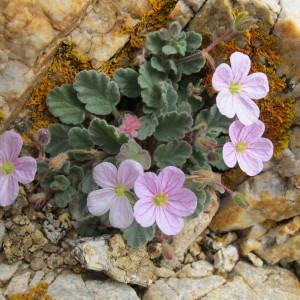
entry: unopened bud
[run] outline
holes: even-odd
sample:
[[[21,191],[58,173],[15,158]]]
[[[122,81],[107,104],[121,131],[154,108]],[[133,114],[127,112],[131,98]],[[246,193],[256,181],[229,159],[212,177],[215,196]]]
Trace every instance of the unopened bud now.
[[[173,37],[177,37],[181,32],[182,28],[180,24],[180,23],[175,21],[175,22],[170,23],[169,27],[169,31],[170,33]]]
[[[68,155],[65,153],[61,153],[50,160],[49,165],[49,169],[53,171],[57,171],[61,169],[64,165],[65,163],[68,159]]]
[[[48,129],[44,128],[40,128],[42,129],[39,129],[38,134],[38,141],[40,144],[45,146],[49,144],[51,139],[51,135]]]
[[[165,243],[163,244],[162,245],[162,253],[165,259],[170,260],[172,260],[174,257],[174,252],[172,246],[168,245],[170,244]]]

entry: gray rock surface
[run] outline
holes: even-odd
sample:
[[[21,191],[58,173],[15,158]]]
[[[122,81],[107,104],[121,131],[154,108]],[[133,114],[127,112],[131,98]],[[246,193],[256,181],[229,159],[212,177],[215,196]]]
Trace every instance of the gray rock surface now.
[[[21,263],[19,262],[14,264],[9,265],[11,264],[0,263],[0,283],[5,283],[10,280],[13,275],[14,275]]]
[[[20,274],[13,277],[9,283],[5,291],[4,295],[8,296],[19,293],[23,293],[27,291],[31,274],[31,272],[27,272]]]

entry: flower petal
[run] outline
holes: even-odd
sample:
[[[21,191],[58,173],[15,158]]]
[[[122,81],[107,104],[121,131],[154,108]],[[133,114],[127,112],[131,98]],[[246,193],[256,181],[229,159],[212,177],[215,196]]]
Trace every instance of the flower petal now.
[[[167,235],[176,235],[183,229],[184,223],[183,218],[176,216],[172,214],[166,210],[166,207],[160,207],[156,209],[156,221],[158,226],[163,233]]]
[[[23,141],[20,135],[13,131],[7,131],[0,135],[0,150],[2,153],[2,157],[4,157],[6,161],[7,160],[13,160],[18,157],[21,151],[23,145]]]
[[[228,89],[224,89],[219,92],[216,98],[216,104],[221,114],[222,114],[228,117],[229,118],[233,118],[235,114],[234,100],[235,96],[232,95]]]
[[[272,142],[268,139],[264,138],[260,138],[253,143],[251,145],[246,151],[253,157],[264,162],[268,161],[272,158],[274,149]]]
[[[247,142],[249,144],[250,144],[260,138],[263,134],[265,130],[265,126],[263,122],[259,120],[256,121],[256,122],[248,126],[244,126],[244,127],[240,134],[239,139],[239,140]]]
[[[244,126],[239,120],[235,120],[237,121],[232,122],[229,128],[229,135],[232,142],[234,144],[239,141],[239,137],[241,132],[244,127]]]
[[[135,182],[138,177],[144,173],[143,168],[141,164],[134,160],[124,160],[119,166],[117,178],[118,184],[123,184],[130,188],[130,189],[133,188]]]
[[[171,192],[168,194],[169,198],[169,202],[166,205],[166,209],[171,213],[174,215],[181,217],[185,217],[191,215],[195,210],[197,206],[197,196],[190,190],[186,188],[181,188]]]
[[[111,163],[107,162],[103,162],[94,167],[93,172],[93,177],[98,186],[105,188],[108,187],[113,187],[118,184],[117,183],[117,168]]]
[[[19,192],[19,188],[17,180],[14,179],[13,176],[0,176],[0,206],[6,206],[10,205],[15,201],[17,197]]]
[[[158,176],[159,181],[160,179],[161,184],[161,188],[163,192],[168,193],[177,188],[178,188],[182,187],[185,181],[185,175],[183,171],[176,167],[170,166],[162,169]]]
[[[132,224],[133,220],[133,210],[131,205],[129,201],[126,197],[117,197],[110,209],[109,216],[109,220],[112,227],[124,229],[128,227]]]
[[[231,66],[233,74],[233,81],[237,83],[246,78],[250,70],[251,64],[251,62],[249,56],[240,52],[234,52],[230,57]]]
[[[103,188],[105,189],[96,190],[92,192],[89,193],[87,199],[87,207],[90,213],[95,216],[100,216],[106,213],[110,208],[113,204],[116,199],[114,192],[114,190],[110,188]]]
[[[258,72],[250,75],[246,77],[246,79],[241,83],[242,87],[242,91],[248,95],[250,99],[260,99],[265,97],[269,92],[269,85],[267,76],[264,73]]]
[[[245,125],[247,126],[252,124],[258,120],[260,113],[258,106],[247,96],[244,94],[239,94],[241,95],[237,95],[238,99],[235,103],[235,108],[238,119]]]
[[[147,227],[151,226],[155,223],[155,219],[156,213],[155,215],[156,208],[152,201],[146,201],[140,200],[136,202],[134,206],[134,217],[139,224],[143,227]]]
[[[220,91],[229,87],[233,80],[233,74],[231,69],[229,65],[224,63],[221,63],[216,69],[213,75],[212,80],[212,84],[213,88],[217,91]]]
[[[31,157],[19,157],[21,158],[17,158],[13,161],[15,169],[13,175],[15,179],[19,182],[23,184],[27,184],[33,181],[36,173],[37,171],[37,163],[35,159]]]
[[[236,164],[237,160],[236,150],[234,144],[230,142],[228,142],[224,144],[223,149],[223,159],[225,163],[229,168],[233,168]]]
[[[143,174],[145,175],[139,176],[134,185],[134,189],[135,193],[140,199],[151,200],[156,193],[160,192],[160,183],[158,177],[155,173],[151,172],[147,172]]]
[[[244,171],[247,175],[252,176],[254,176],[258,174],[262,171],[263,167],[263,165],[262,161],[256,159],[251,156],[245,151],[244,153],[240,154],[237,155],[237,157],[238,163],[242,171]]]

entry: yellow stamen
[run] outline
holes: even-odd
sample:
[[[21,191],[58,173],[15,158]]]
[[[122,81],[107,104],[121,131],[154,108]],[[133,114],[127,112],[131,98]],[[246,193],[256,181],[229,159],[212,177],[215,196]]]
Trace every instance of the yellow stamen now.
[[[4,175],[9,175],[13,174],[13,173],[15,169],[15,167],[12,161],[7,161],[3,163],[0,167],[0,172]]]
[[[241,87],[240,84],[236,83],[232,83],[229,87],[230,92],[233,94],[239,93],[241,91]]]
[[[247,148],[248,146],[245,142],[241,141],[237,143],[235,147],[237,152],[239,153],[243,153]]]
[[[166,194],[162,192],[159,193],[155,196],[153,200],[154,200],[154,201],[157,206],[161,206],[165,205],[168,201],[168,198]]]
[[[114,190],[116,195],[119,197],[124,197],[125,195],[126,190],[127,192],[126,186],[122,185],[117,185]]]

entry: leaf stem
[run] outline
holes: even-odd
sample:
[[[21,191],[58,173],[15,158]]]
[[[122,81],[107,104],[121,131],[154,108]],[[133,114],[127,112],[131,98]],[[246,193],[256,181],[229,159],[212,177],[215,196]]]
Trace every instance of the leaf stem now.
[[[112,113],[116,120],[118,120],[119,119],[121,115],[117,108],[114,106],[112,109]]]

